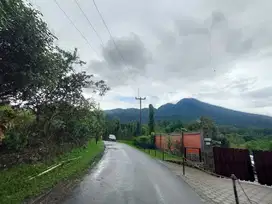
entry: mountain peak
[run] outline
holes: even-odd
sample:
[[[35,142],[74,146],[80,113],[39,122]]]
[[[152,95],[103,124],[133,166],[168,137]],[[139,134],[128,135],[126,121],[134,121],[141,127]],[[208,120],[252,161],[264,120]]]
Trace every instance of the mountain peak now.
[[[238,127],[247,127],[266,128],[270,128],[272,125],[272,117],[254,114],[246,113],[225,108],[200,101],[194,98],[183,98],[177,104],[168,103],[161,106],[155,111],[155,120],[181,120],[186,123],[194,121],[202,116],[206,116],[212,118],[217,124],[222,125],[230,125]],[[107,111],[106,113],[110,116],[117,117],[124,123],[134,121],[138,121],[139,113],[138,111],[130,109],[125,109],[121,110],[117,109],[114,111]],[[148,121],[148,109],[142,110],[142,121],[147,124]]]
[[[202,102],[194,98],[184,98],[180,100],[177,104],[178,104],[186,102]]]

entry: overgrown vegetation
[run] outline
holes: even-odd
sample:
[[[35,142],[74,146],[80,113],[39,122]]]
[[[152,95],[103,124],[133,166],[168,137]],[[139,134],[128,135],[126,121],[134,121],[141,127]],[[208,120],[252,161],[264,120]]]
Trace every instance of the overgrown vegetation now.
[[[52,187],[60,181],[65,180],[72,177],[76,177],[82,174],[91,164],[95,157],[101,153],[104,147],[102,141],[97,144],[93,141],[88,143],[85,147],[81,147],[73,149],[72,151],[61,156],[47,163],[36,163],[35,165],[23,164],[13,167],[7,171],[1,171],[0,182],[0,197],[1,203],[20,203],[26,198],[32,197],[39,194],[42,191]],[[34,178],[30,180],[30,177],[33,177],[46,170],[51,166],[58,164],[63,161],[67,161],[67,160],[71,159],[71,161],[67,162],[53,170],[41,176]],[[78,159],[72,160],[75,158],[80,158]]]
[[[164,152],[160,150],[153,148],[150,149],[148,148],[145,149],[145,148],[135,145],[135,141],[127,140],[122,140],[118,142],[124,143],[130,146],[138,149],[139,150],[148,154],[152,157],[157,159],[164,160],[180,162],[182,161],[182,155],[174,154],[171,153],[166,151]]]
[[[4,167],[11,166],[18,163],[30,163],[45,160],[49,160],[56,156],[68,151],[75,147],[86,145],[90,138],[95,137],[97,141],[100,136],[104,133],[105,125],[105,118],[103,112],[96,107],[95,102],[92,98],[85,98],[83,94],[83,89],[88,89],[89,93],[104,95],[109,89],[103,80],[94,80],[93,75],[83,72],[79,72],[75,67],[83,66],[85,62],[81,61],[77,53],[77,48],[72,51],[67,51],[55,46],[56,37],[51,33],[46,24],[41,18],[41,14],[30,5],[22,0],[2,0],[0,4],[0,90],[0,167]]]
[[[46,24],[42,19],[42,15],[29,4],[22,0],[1,0],[0,5],[0,124],[0,197],[1,203],[20,203],[27,197],[39,194],[43,190],[51,187],[61,180],[65,179],[80,173],[87,168],[95,156],[103,151],[103,144],[97,140],[105,133],[105,118],[103,112],[97,108],[93,99],[84,97],[82,89],[87,89],[89,93],[104,95],[109,89],[103,80],[94,80],[93,75],[83,72],[79,72],[75,67],[83,66],[85,62],[81,61],[77,53],[77,49],[67,51],[55,46],[56,37],[51,33]],[[75,157],[81,158],[65,163],[48,173],[29,181],[29,176],[33,176],[45,170],[50,166]],[[92,138],[96,138],[94,142],[88,143]]]

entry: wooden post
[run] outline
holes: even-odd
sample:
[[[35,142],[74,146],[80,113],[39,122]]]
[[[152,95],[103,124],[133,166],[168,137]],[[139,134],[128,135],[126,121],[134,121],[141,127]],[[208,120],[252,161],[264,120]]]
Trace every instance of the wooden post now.
[[[183,155],[183,175],[185,175],[185,157]]]
[[[184,133],[182,131],[182,142],[181,140],[182,146],[181,144],[182,148],[181,146],[183,152],[182,153],[184,158],[185,154],[184,149],[185,151],[184,142]]]
[[[183,151],[184,147],[183,138],[183,132],[181,132],[181,139],[180,144],[181,142],[180,149],[180,153],[181,157],[184,156],[184,152]]]
[[[235,175],[233,173],[231,176],[232,180],[234,193],[236,204],[239,204],[238,193],[237,192],[236,183],[236,179],[237,179]]]
[[[162,143],[161,145],[162,141],[162,136],[160,132],[160,149],[162,149]]]
[[[202,162],[202,158],[201,149],[199,149],[199,158],[200,162]]]

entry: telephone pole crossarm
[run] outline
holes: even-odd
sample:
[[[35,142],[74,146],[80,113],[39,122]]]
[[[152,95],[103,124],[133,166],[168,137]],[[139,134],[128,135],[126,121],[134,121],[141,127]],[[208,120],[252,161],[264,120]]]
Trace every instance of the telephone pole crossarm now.
[[[147,97],[135,97],[135,99],[140,101],[140,110],[139,119],[140,133],[141,136],[141,130],[142,116],[141,109],[142,111],[142,101],[147,99],[145,98]]]

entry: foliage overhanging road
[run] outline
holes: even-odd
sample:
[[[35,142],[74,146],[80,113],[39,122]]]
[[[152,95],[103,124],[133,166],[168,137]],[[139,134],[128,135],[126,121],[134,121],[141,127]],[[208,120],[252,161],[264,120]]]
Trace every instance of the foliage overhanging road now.
[[[100,203],[121,204],[125,203],[134,204],[148,203],[153,204],[157,203],[170,204],[180,203],[187,204],[198,204],[202,203],[200,197],[184,182],[169,171],[165,166],[141,152],[127,145],[118,143],[106,142],[106,151],[104,156],[92,173],[86,176],[79,186],[75,189],[70,197],[68,197],[64,204],[74,204],[89,203],[96,204]]]

